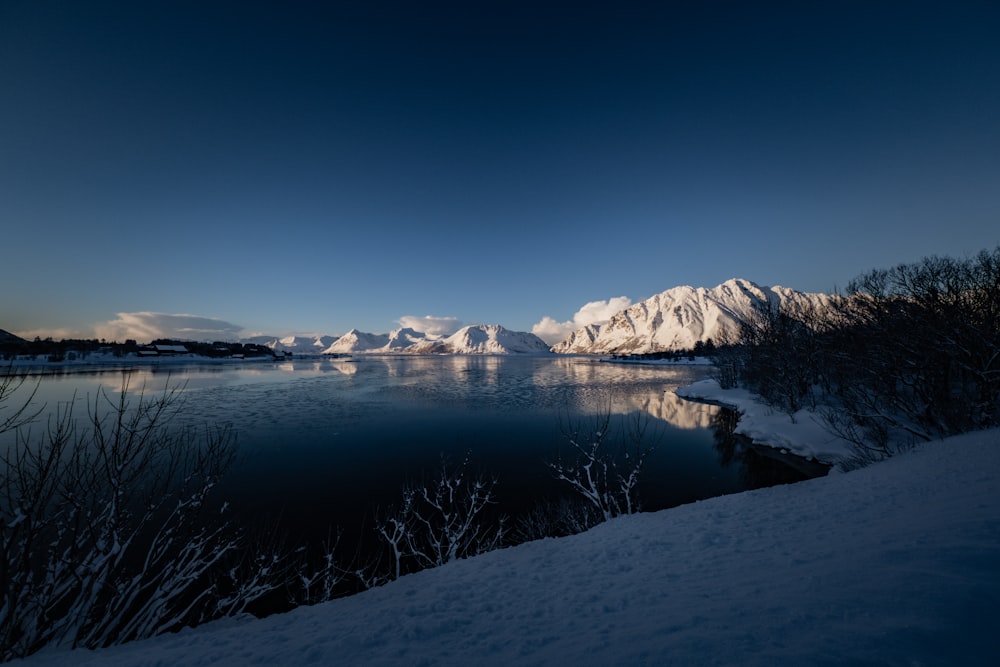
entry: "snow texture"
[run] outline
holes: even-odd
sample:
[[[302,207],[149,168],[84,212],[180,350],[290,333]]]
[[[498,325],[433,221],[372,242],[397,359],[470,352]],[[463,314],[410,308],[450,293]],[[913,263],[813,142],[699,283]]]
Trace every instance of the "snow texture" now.
[[[217,622],[197,629],[94,652],[54,650],[25,661],[30,666],[130,667],[134,666],[359,665],[768,665],[783,664],[994,665],[1000,641],[1000,429],[932,443],[867,468],[788,485],[714,498],[664,511],[618,518],[577,536],[533,542],[414,574],[362,594],[260,620]]]
[[[824,294],[806,293],[783,287],[761,287],[748,280],[735,278],[712,288],[678,286],[637,303],[616,314],[605,325],[584,327],[574,332],[565,340],[551,348],[556,353],[638,353],[691,349],[696,342],[711,339],[716,343],[738,340],[740,323],[761,307],[780,307],[793,314],[811,307],[821,307],[828,304],[830,297]]]

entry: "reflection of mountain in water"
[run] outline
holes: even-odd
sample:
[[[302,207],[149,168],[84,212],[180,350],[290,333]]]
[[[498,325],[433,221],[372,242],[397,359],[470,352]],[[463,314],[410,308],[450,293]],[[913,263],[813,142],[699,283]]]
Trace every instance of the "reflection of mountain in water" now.
[[[357,364],[352,362],[331,362],[329,367],[342,374],[351,376],[357,374],[358,370]]]
[[[714,426],[718,413],[723,409],[718,406],[684,400],[676,395],[671,391],[666,391],[657,396],[652,396],[637,400],[637,397],[632,397],[629,411],[638,409],[647,412],[652,416],[667,422],[676,428],[687,429],[708,428]]]
[[[410,355],[392,356],[371,355],[353,361],[363,369],[390,380],[383,389],[385,396],[394,396],[409,403],[431,403],[436,407],[479,409],[485,406],[504,412],[547,410],[586,414],[647,412],[685,429],[709,425],[708,417],[694,414],[707,411],[705,407],[695,404],[685,405],[672,396],[664,398],[664,391],[700,379],[704,371],[691,367],[674,368],[629,366],[573,357],[522,357],[478,355]]]

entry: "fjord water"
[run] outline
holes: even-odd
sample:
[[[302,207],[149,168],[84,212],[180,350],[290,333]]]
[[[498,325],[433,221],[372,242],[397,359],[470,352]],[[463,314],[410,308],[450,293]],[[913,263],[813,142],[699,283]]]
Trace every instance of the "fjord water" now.
[[[280,362],[143,366],[131,370],[130,384],[152,396],[166,387],[183,386],[184,404],[176,426],[212,427],[230,423],[238,435],[241,457],[221,489],[239,516],[272,516],[292,533],[307,535],[337,526],[352,531],[371,524],[376,511],[397,503],[404,483],[433,476],[443,457],[455,463],[468,456],[473,470],[498,479],[496,509],[515,518],[542,500],[572,495],[568,487],[554,479],[546,464],[557,456],[572,457],[567,432],[593,433],[602,414],[611,413],[611,439],[638,417],[648,422],[642,446],[652,447],[639,492],[644,510],[656,510],[712,496],[802,478],[795,472],[760,456],[736,442],[727,430],[735,415],[718,407],[682,401],[671,390],[707,376],[705,367],[624,365],[571,356],[373,356],[348,359],[306,358]],[[51,408],[75,396],[77,414],[82,416],[100,387],[114,396],[123,376],[117,371],[44,375],[35,401]]]

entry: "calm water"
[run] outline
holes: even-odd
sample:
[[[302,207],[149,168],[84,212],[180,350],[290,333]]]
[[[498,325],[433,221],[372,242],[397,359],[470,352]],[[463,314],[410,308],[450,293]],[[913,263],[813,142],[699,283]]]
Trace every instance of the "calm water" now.
[[[742,447],[719,424],[733,421],[731,412],[678,399],[669,390],[706,376],[706,368],[620,365],[579,357],[508,357],[430,356],[357,358],[353,360],[306,359],[284,362],[134,368],[131,384],[150,393],[183,383],[186,400],[182,421],[195,425],[232,424],[239,436],[241,459],[223,489],[236,511],[248,515],[277,515],[292,534],[337,525],[349,530],[371,522],[375,509],[396,503],[403,483],[433,473],[443,455],[456,462],[468,455],[476,469],[498,478],[498,508],[513,518],[543,499],[566,495],[569,491],[554,480],[545,464],[559,452],[568,453],[565,431],[574,426],[592,429],[597,416],[610,410],[615,426],[632,414],[649,418],[645,444],[655,448],[648,461],[640,493],[644,509],[655,510],[711,496],[797,479],[801,476]],[[101,386],[113,394],[120,388],[121,370],[44,376],[36,400],[50,408],[75,397],[79,416]]]

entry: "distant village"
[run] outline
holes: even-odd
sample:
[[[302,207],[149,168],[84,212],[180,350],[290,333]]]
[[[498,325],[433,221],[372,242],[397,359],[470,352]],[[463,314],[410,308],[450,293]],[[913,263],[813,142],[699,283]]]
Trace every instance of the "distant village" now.
[[[140,344],[131,338],[123,342],[89,339],[65,339],[57,341],[50,338],[26,340],[0,330],[0,358],[7,361],[28,357],[51,362],[83,361],[92,356],[123,358],[130,356],[137,357],[172,357],[187,355],[211,358],[282,358],[290,356],[290,352],[275,351],[265,345],[234,342],[204,342],[158,339],[146,344]]]

